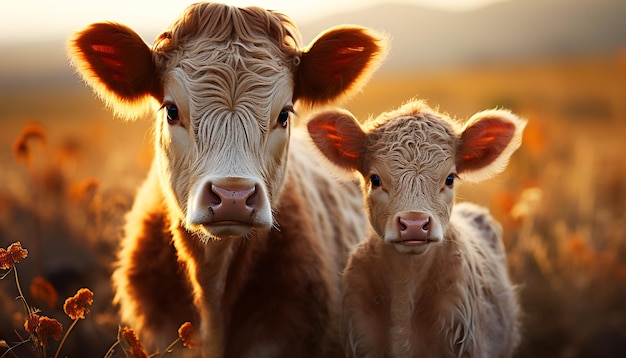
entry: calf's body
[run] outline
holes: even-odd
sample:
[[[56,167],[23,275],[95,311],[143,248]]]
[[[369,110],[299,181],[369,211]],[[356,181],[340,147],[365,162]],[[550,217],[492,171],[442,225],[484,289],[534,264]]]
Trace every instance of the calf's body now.
[[[453,357],[468,353],[472,357],[509,357],[519,338],[517,317],[518,305],[515,292],[508,277],[499,224],[483,209],[465,202],[454,207],[450,220],[450,228],[444,237],[445,244],[430,248],[427,254],[418,256],[399,253],[394,247],[387,245],[378,237],[374,236],[362,243],[352,255],[344,276],[343,328],[348,351],[356,357]]]
[[[519,147],[525,122],[507,111],[486,111],[476,114],[463,126],[432,110],[424,102],[414,101],[362,125],[347,111],[336,110],[319,113],[308,124],[310,135],[323,154],[339,167],[356,171],[361,175],[363,195],[372,230],[367,239],[359,245],[351,255],[343,277],[342,338],[349,357],[510,357],[520,339],[518,326],[519,308],[516,292],[508,276],[500,226],[485,209],[466,202],[453,207],[455,181],[458,177],[477,180],[491,176],[503,169],[512,153]]]

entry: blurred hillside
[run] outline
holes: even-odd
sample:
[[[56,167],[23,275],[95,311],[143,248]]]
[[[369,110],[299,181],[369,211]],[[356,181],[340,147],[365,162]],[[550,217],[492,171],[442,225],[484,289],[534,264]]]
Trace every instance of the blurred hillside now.
[[[392,39],[392,49],[388,60],[383,68],[382,72],[426,71],[457,67],[568,58],[598,54],[611,54],[626,44],[626,4],[621,0],[512,0],[465,12],[449,12],[391,3],[364,10],[329,17],[320,22],[302,27],[303,37],[307,43],[318,33],[326,28],[343,23],[357,24],[388,33]]]
[[[626,4],[621,0],[512,0],[465,12],[451,12],[392,2],[362,10],[338,14],[300,27],[304,43],[309,43],[319,33],[327,28],[341,24],[356,24],[369,27],[388,34],[392,40],[392,48],[389,58],[381,69],[380,74],[404,72],[427,71],[506,63],[586,57],[590,55],[609,55],[626,46]],[[3,55],[0,73],[0,91],[7,92],[32,88],[76,86],[76,80],[67,64],[65,53],[65,38],[52,42],[38,42],[0,46]],[[154,39],[143,39],[150,43]],[[170,24],[164,23],[163,28]]]
[[[498,68],[503,78],[513,71],[527,67],[523,71],[534,71],[527,64],[551,63],[558,73],[559,63],[593,59],[594,63],[577,70],[589,73],[583,80],[600,81],[592,79],[595,70],[605,73],[615,67],[603,68],[602,60],[620,62],[626,52],[626,6],[622,0],[513,0],[488,6],[467,12],[449,12],[396,3],[336,15],[301,27],[304,42],[308,43],[320,32],[329,27],[346,23],[358,24],[384,32],[391,37],[391,50],[388,58],[374,78],[383,82],[399,79],[407,90],[399,99],[404,100],[413,95],[435,98],[433,93],[411,90],[411,84],[403,79],[410,78],[412,82],[422,82],[452,70],[465,73]],[[0,122],[8,124],[33,119],[58,122],[58,118],[82,121],[84,111],[91,111],[103,119],[110,116],[77,77],[67,63],[64,38],[53,42],[27,43],[0,46],[2,65],[0,69]],[[603,86],[613,87],[622,85],[608,74],[606,83],[593,86],[594,91],[613,91]],[[572,84],[565,87],[571,92],[579,90],[582,94],[573,94],[572,101],[590,91],[588,87]],[[534,86],[543,88],[551,70],[544,67],[545,75]],[[504,92],[510,92],[521,83],[517,81],[508,84]],[[587,99],[580,106],[598,106]],[[372,109],[374,113],[386,108],[380,106]],[[478,77],[474,86],[484,86]],[[77,99],[70,106],[67,102],[68,98]],[[472,90],[465,94],[470,101]],[[621,98],[612,98],[613,102],[620,102]]]

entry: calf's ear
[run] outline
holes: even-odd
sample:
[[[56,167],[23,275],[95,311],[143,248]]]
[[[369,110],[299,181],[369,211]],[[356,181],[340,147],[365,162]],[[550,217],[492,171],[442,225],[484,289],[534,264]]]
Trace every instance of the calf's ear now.
[[[313,142],[327,159],[339,167],[350,171],[359,170],[363,155],[364,143],[366,136],[355,117],[349,111],[336,109],[318,113],[308,122],[307,127],[310,136]]]
[[[138,34],[131,29],[123,25],[112,23],[95,23],[74,35],[69,42],[68,51],[71,62],[81,76],[104,101],[115,110],[117,114],[123,117],[132,118],[142,113],[151,97],[161,102],[163,96],[163,92],[149,46],[144,42]]]
[[[489,178],[503,171],[512,155],[521,145],[522,135],[526,121],[505,110],[488,110],[476,114],[469,119],[461,135],[460,145],[457,150],[456,161],[457,172],[465,179],[472,181],[478,181]]]
[[[321,34],[303,51],[295,78],[294,100],[299,100],[309,105],[321,104],[336,100],[343,96],[356,91],[366,82],[385,56],[387,39],[365,28],[353,26],[340,26],[328,30]]]

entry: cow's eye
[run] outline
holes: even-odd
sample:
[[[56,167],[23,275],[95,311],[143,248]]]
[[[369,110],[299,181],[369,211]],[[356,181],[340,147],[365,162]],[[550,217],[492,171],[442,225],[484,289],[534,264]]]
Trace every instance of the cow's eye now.
[[[456,179],[456,175],[455,174],[451,174],[449,175],[448,175],[445,181],[445,185],[449,187],[449,188],[453,188],[455,177]]]
[[[373,173],[370,177],[370,181],[371,185],[373,188],[382,186],[382,180],[378,175],[374,174]]]
[[[280,113],[277,120],[278,124],[282,126],[283,127],[287,127],[288,122],[290,113],[292,111],[289,109],[282,109]]]
[[[176,105],[170,104],[172,105],[166,105],[165,107],[167,114],[167,119],[169,124],[174,125],[172,124],[177,124],[179,120],[179,113],[177,108]]]

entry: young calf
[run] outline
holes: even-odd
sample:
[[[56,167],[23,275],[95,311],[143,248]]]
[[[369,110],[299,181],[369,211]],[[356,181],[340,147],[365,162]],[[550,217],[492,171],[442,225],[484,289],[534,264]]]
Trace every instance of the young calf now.
[[[342,322],[342,338],[350,355],[357,357],[502,357],[511,355],[520,338],[518,326],[519,308],[515,291],[508,276],[500,226],[485,209],[469,203],[459,204],[453,208],[454,184],[457,176],[469,181],[477,181],[493,176],[504,169],[511,155],[520,145],[525,122],[509,112],[501,110],[489,110],[474,115],[463,127],[419,101],[413,101],[362,126],[349,112],[340,110],[327,111],[316,115],[308,124],[309,132],[315,144],[329,160],[343,169],[356,170],[363,176],[362,186],[371,226],[376,231],[353,252],[345,271]]]

